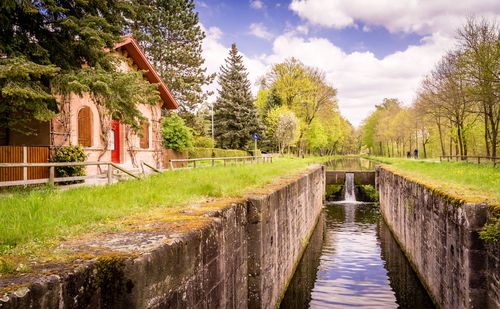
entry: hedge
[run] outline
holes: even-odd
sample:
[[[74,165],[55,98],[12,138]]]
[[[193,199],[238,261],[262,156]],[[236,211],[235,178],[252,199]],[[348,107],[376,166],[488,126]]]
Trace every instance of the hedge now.
[[[188,150],[188,158],[192,159],[195,158],[200,158],[223,157],[236,157],[251,156],[247,151],[230,149],[206,148],[197,147],[193,147]]]

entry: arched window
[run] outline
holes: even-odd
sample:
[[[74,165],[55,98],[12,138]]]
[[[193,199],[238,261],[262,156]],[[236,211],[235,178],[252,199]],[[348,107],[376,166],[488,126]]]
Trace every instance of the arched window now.
[[[86,106],[79,111],[78,116],[78,144],[85,147],[92,147],[92,113],[90,107]]]
[[[147,124],[143,124],[141,131],[142,137],[140,137],[140,148],[144,149],[148,149],[149,147],[149,125]]]

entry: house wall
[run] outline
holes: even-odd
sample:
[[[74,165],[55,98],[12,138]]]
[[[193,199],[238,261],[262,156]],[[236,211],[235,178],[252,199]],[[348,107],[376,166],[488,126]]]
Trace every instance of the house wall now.
[[[91,147],[83,147],[87,156],[87,161],[111,161],[111,150],[105,150],[105,143],[101,136],[101,124],[98,107],[88,93],[84,93],[81,97],[75,94],[71,94],[67,100],[69,103],[62,107],[62,113],[52,120],[55,134],[53,143],[56,147],[61,146],[78,145],[78,114],[81,109],[87,106],[91,109],[92,118],[91,141]],[[120,124],[120,165],[127,169],[132,169],[140,167],[141,160],[160,169],[162,164],[161,127],[161,104],[153,106],[138,104],[138,109],[145,117],[149,123],[149,147],[145,149],[140,148],[140,137],[136,134],[126,125]],[[124,71],[134,69],[134,65],[123,61],[120,66],[119,69]],[[88,176],[99,173],[98,166],[90,166],[86,168]]]

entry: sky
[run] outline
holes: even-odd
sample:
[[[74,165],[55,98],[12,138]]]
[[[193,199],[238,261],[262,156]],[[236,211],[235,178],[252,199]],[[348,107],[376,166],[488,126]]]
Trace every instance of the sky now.
[[[291,57],[297,58],[306,65],[317,67],[325,72],[329,84],[337,89],[338,104],[342,115],[357,128],[384,98],[398,98],[406,107],[412,103],[422,78],[431,71],[440,58],[457,44],[456,32],[469,16],[483,17],[500,22],[500,0],[294,0],[288,1],[256,0],[194,0],[200,23],[206,35],[203,45],[203,54],[208,73],[217,73],[228,54],[231,44],[235,43],[243,57],[254,95],[259,91],[258,81],[273,65]],[[216,82],[207,89],[216,90],[218,86]],[[210,98],[215,101],[215,95]]]

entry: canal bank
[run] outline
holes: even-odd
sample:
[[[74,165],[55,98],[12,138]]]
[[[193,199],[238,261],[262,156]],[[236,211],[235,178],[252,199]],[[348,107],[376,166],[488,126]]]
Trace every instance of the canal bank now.
[[[479,238],[479,233],[492,214],[492,210],[485,204],[468,203],[448,196],[440,191],[397,174],[383,167],[376,167],[376,182],[380,197],[380,206],[381,212],[394,235],[436,303],[440,308],[500,308],[500,242],[485,242]]]
[[[198,219],[177,222],[153,221],[137,222],[137,229],[105,235],[78,244],[83,257],[75,262],[42,265],[33,273],[1,279],[12,284],[1,286],[0,308],[163,308],[190,307],[268,308],[276,305],[283,294],[317,221],[323,205],[325,182],[325,167],[316,167],[303,174],[288,179],[282,183],[241,199],[211,203],[180,214],[179,218],[196,215]],[[98,254],[99,258],[85,258]]]

